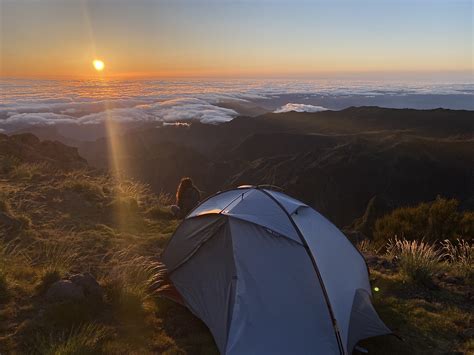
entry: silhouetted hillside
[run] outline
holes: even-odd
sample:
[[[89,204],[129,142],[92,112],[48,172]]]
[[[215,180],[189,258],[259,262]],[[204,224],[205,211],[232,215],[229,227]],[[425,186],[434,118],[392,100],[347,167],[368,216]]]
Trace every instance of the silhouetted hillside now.
[[[474,208],[474,179],[472,171],[474,164],[474,123],[472,112],[447,110],[406,110],[371,107],[353,107],[345,110],[310,113],[297,113],[267,114],[253,118],[239,117],[225,124],[209,125],[193,122],[189,127],[177,126],[148,127],[131,131],[119,139],[128,155],[119,157],[131,176],[149,183],[156,192],[165,191],[173,193],[179,178],[186,175],[192,176],[200,188],[209,194],[224,188],[241,184],[275,184],[315,207],[340,226],[345,226],[364,214],[369,201],[375,196],[382,197],[390,208],[432,200],[438,195],[459,199],[462,208]],[[110,155],[106,138],[80,146],[80,152],[94,166],[107,167]]]

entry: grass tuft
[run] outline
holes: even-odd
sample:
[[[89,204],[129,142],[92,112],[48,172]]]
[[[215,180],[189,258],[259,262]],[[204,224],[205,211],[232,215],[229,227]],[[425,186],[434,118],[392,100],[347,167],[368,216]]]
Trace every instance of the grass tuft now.
[[[434,275],[441,267],[440,262],[442,259],[442,253],[432,244],[416,240],[412,241],[395,238],[390,240],[387,246],[387,255],[393,259],[397,259],[403,276],[408,280],[424,286],[432,286],[432,279]]]
[[[100,347],[102,343],[109,335],[109,330],[105,327],[101,325],[93,323],[73,327],[69,332],[58,332],[40,336],[35,339],[34,352],[45,355],[93,354],[97,354],[101,352]]]
[[[471,244],[466,241],[461,239],[458,239],[454,242],[448,240],[442,241],[442,249],[446,258],[454,270],[455,272],[459,273],[462,277],[471,282],[474,277],[474,248]]]
[[[11,179],[26,180],[30,180],[32,179],[50,172],[51,166],[43,161],[39,163],[22,163],[15,166],[13,168],[9,173]]]

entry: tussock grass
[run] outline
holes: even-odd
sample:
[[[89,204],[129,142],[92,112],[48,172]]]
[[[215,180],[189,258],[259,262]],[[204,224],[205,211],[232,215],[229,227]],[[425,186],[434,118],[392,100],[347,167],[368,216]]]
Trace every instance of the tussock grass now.
[[[74,327],[68,331],[55,332],[50,334],[37,336],[34,342],[33,348],[34,352],[44,355],[61,355],[84,354],[96,354],[101,353],[100,349],[103,342],[110,334],[110,331],[102,325],[91,323]]]
[[[83,176],[71,173],[65,181],[63,182],[62,187],[65,190],[69,190],[83,195],[87,200],[94,201],[98,201],[102,200],[105,196],[101,185],[97,182],[91,180],[86,177],[88,176]]]
[[[79,254],[74,245],[72,245],[66,242],[56,242],[54,243],[46,241],[38,241],[31,246],[30,254],[34,255],[32,259],[33,266],[42,267],[45,273],[51,272],[52,273],[57,272],[61,275],[72,270],[75,265],[81,264]]]
[[[148,257],[133,254],[129,249],[125,249],[113,254],[109,262],[112,266],[110,271],[106,276],[104,282],[106,286],[107,294],[109,300],[115,308],[119,318],[125,321],[135,323],[140,321],[144,316],[146,306],[147,302],[151,300],[153,292],[160,284],[162,275],[160,272],[164,268],[162,264]]]
[[[379,252],[380,248],[377,248],[371,240],[367,239],[362,239],[364,240],[359,241],[356,246],[359,251],[363,253],[367,253],[376,254]]]
[[[147,298],[155,287],[162,281],[164,266],[163,264],[149,257],[134,254],[130,249],[126,249],[113,253],[109,262],[112,266],[110,273],[107,276],[107,280],[124,285],[128,287],[136,293],[140,294],[143,301]]]
[[[406,279],[425,286],[431,286],[433,276],[441,267],[440,263],[443,257],[442,253],[435,245],[422,241],[415,240],[411,241],[404,239],[393,238],[387,245],[387,255],[393,259],[397,260],[399,264],[401,272]]]
[[[26,215],[21,213],[14,213],[6,193],[0,193],[0,213],[4,215],[3,218],[6,218],[8,221],[6,226],[2,224],[0,219],[0,237],[7,229],[10,232],[14,232],[15,235],[24,230],[28,230],[31,226],[32,222],[30,218]]]
[[[158,203],[163,206],[165,206],[170,205],[174,203],[174,196],[168,193],[166,193],[162,191],[158,196]]]
[[[115,184],[115,194],[120,198],[135,200],[137,205],[141,205],[147,201],[151,195],[150,190],[148,186],[144,184],[130,180],[117,180]]]
[[[15,166],[12,169],[9,173],[10,179],[26,180],[30,180],[36,177],[51,173],[52,166],[45,162],[40,162],[36,163],[22,163]]]
[[[1,238],[0,241],[0,272],[5,272],[13,267],[18,266],[18,264],[25,265],[31,265],[31,260],[28,255],[26,248],[22,246],[20,239],[15,239],[8,242],[4,242]]]
[[[457,240],[453,242],[448,240],[442,241],[442,249],[446,258],[450,264],[453,269],[463,277],[470,281],[474,278],[474,246],[466,241],[461,239],[457,239]]]

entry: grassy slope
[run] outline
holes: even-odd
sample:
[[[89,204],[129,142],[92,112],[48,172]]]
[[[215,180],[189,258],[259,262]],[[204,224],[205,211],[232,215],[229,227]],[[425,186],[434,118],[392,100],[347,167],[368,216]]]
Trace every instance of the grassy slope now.
[[[158,207],[162,202],[142,185],[131,182],[118,182],[110,177],[91,170],[84,170],[68,172],[52,169],[45,165],[26,165],[21,173],[0,175],[0,211],[8,215],[13,223],[8,227],[0,225],[0,353],[22,353],[27,352],[51,354],[83,353],[144,354],[148,353],[185,354],[216,354],[215,344],[205,326],[184,308],[158,297],[151,286],[153,270],[158,264],[157,256],[179,222],[169,218],[166,211]],[[375,304],[383,320],[403,338],[403,343],[393,337],[383,337],[367,341],[363,344],[374,354],[388,354],[415,353],[438,354],[474,351],[474,343],[462,337],[463,330],[472,326],[472,305],[469,301],[468,286],[437,282],[438,289],[429,291],[403,281],[396,269],[387,269],[376,263],[371,272],[371,283],[381,289],[375,296]],[[88,300],[71,304],[48,304],[44,298],[44,291],[51,282],[72,273],[91,272],[105,289],[106,296],[103,302]]]
[[[153,295],[148,285],[150,274],[149,269],[157,263],[156,257],[179,222],[168,218],[166,211],[157,210],[159,198],[149,193],[144,186],[131,182],[118,183],[110,177],[86,170],[67,172],[48,169],[36,169],[35,174],[23,174],[23,177],[4,175],[0,177],[0,198],[11,219],[26,222],[8,227],[0,225],[0,273],[6,280],[6,287],[0,286],[0,345],[0,353],[27,352],[53,353],[75,348],[94,353],[211,353],[214,348],[212,339],[204,325],[185,309]],[[50,283],[61,277],[80,272],[91,272],[105,289],[105,302],[87,301],[61,305],[48,304],[44,298],[44,291]]]

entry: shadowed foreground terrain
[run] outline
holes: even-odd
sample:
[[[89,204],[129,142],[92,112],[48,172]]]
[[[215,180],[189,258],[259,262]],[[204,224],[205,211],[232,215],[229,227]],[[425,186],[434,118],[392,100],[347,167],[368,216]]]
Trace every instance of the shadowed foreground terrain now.
[[[159,259],[160,252],[179,222],[171,218],[166,206],[170,201],[167,195],[156,196],[146,185],[129,180],[118,179],[88,166],[75,150],[59,143],[41,142],[32,135],[8,136],[0,135],[0,353],[76,354],[80,353],[111,354],[208,354],[217,353],[213,340],[206,327],[186,309],[161,297],[163,271]],[[425,252],[428,258],[412,253],[401,243],[384,248],[375,247],[372,241],[366,240],[358,245],[367,258],[371,274],[375,305],[382,318],[404,341],[388,336],[366,341],[362,344],[374,354],[445,354],[472,353],[474,349],[473,336],[472,249],[466,249],[470,259],[463,263],[458,259],[439,258],[432,246],[423,250],[417,242],[414,249]]]

